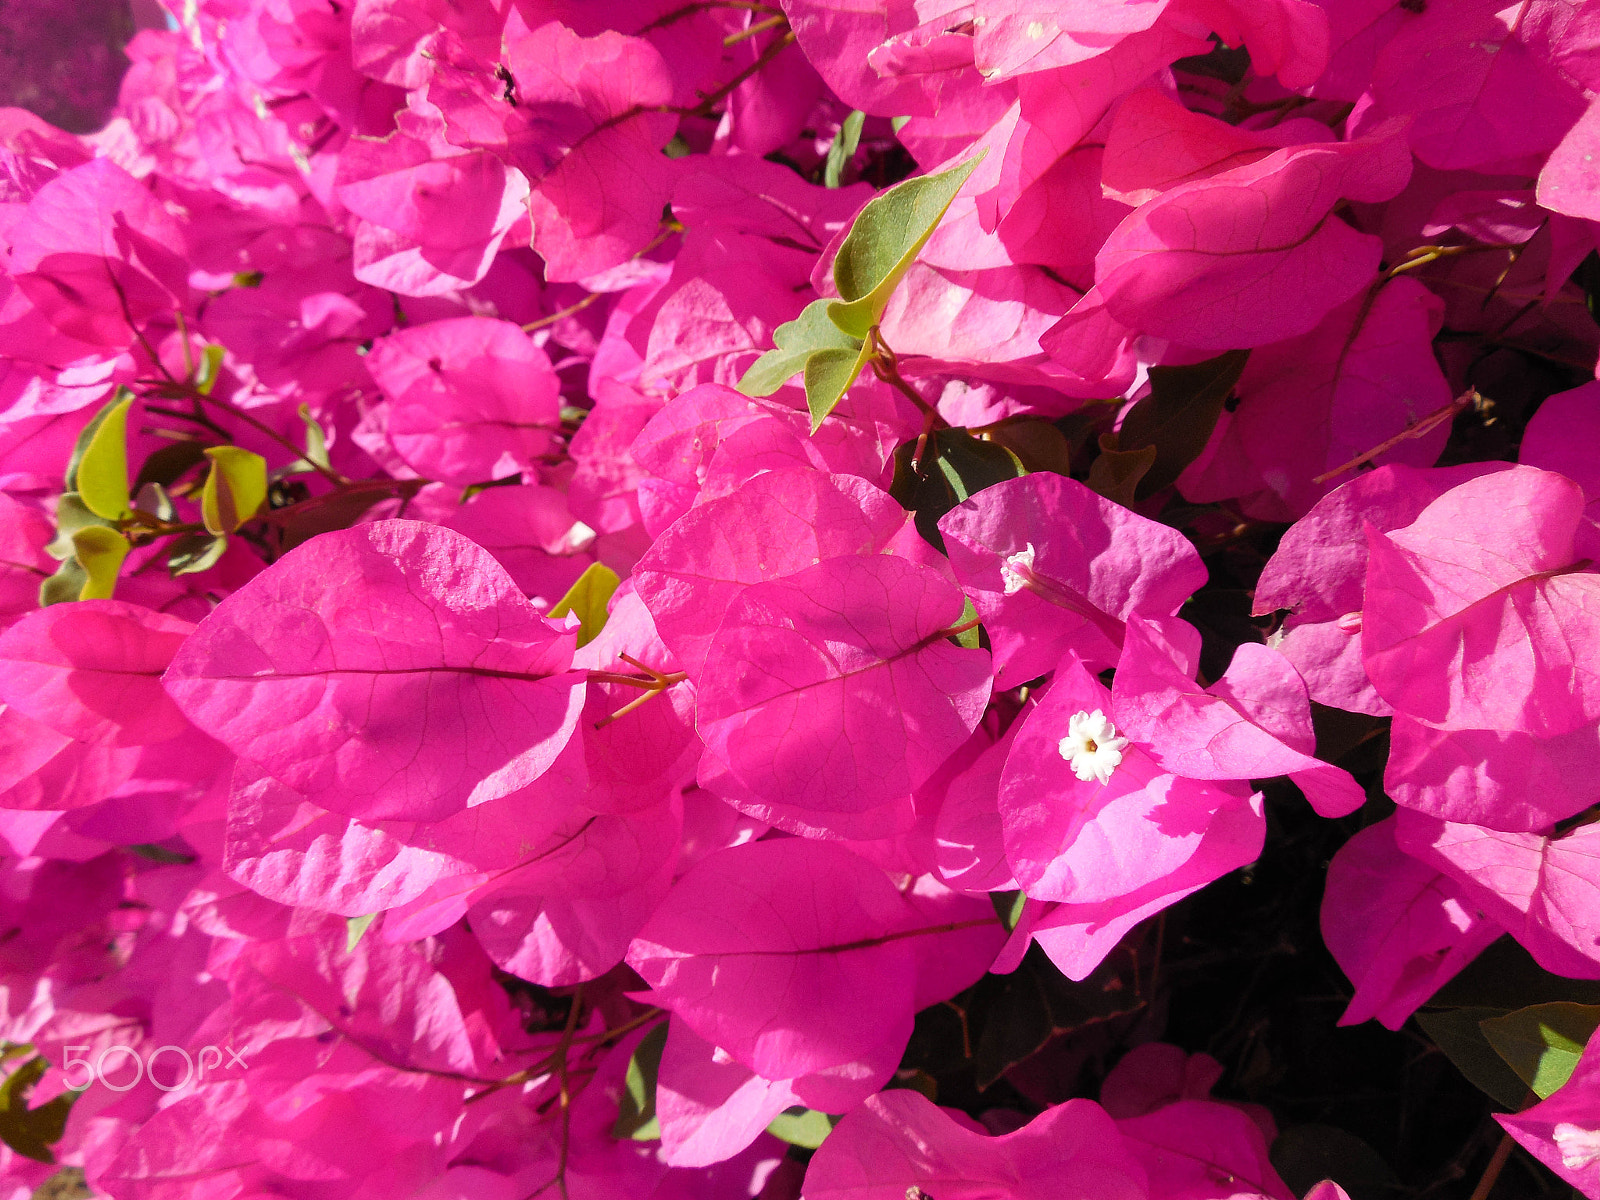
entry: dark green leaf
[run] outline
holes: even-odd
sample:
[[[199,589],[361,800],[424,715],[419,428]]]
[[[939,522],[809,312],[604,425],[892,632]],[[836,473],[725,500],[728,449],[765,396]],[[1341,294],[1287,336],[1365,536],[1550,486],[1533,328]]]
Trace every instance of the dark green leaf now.
[[[151,861],[168,864],[189,864],[197,861],[194,854],[167,848],[155,843],[141,843],[127,846],[129,852]]]
[[[215,565],[227,548],[228,540],[226,535],[214,535],[198,531],[180,535],[169,544],[167,563],[170,574],[174,577],[204,571]]]
[[[373,506],[393,496],[396,492],[352,491],[333,492],[296,505],[292,510],[282,510],[275,523],[280,530],[281,550],[285,552],[319,534],[349,527],[354,524]]]
[[[1346,1131],[1330,1125],[1312,1123],[1295,1126],[1284,1131],[1273,1143],[1270,1153],[1271,1163],[1294,1194],[1304,1196],[1315,1184],[1330,1178],[1341,1186],[1353,1200],[1391,1200],[1399,1180],[1386,1161],[1365,1141]]]
[[[1490,1044],[1528,1087],[1542,1098],[1547,1098],[1568,1081],[1588,1041],[1600,1025],[1600,1006],[1555,1002],[1528,1007],[1480,1022],[1482,1031]]]
[[[1600,980],[1575,980],[1553,974],[1540,967],[1518,943],[1507,935],[1500,938],[1436,993],[1430,1003],[1430,1007],[1486,1007],[1512,1011],[1533,1004],[1561,1001],[1590,1005],[1600,1004]]]
[[[658,1139],[660,1135],[655,1109],[657,1080],[660,1062],[667,1035],[667,1024],[663,1022],[655,1027],[641,1040],[630,1059],[625,1077],[623,1094],[619,1097],[619,1113],[612,1129],[613,1136],[620,1139],[646,1141]]]
[[[992,1086],[1008,1069],[1032,1056],[1051,1039],[1137,1009],[1143,1004],[1133,984],[1131,957],[1121,950],[1112,954],[1085,980],[1074,982],[1062,975],[1037,945],[1031,946],[1017,970],[1006,976],[988,976],[975,991],[974,1012],[981,1010],[981,1025],[974,1048],[976,1083],[981,1090]]]
[[[151,453],[141,466],[134,483],[134,490],[139,492],[146,484],[154,483],[169,487],[185,474],[204,460],[205,444],[191,439],[171,443]]]
[[[1469,1081],[1506,1109],[1514,1111],[1521,1108],[1528,1089],[1526,1085],[1493,1048],[1480,1026],[1481,1021],[1505,1015],[1504,1008],[1464,1007],[1451,1009],[1419,1012],[1415,1018],[1423,1030]]]
[[[895,451],[891,493],[904,507],[916,513],[915,524],[922,537],[943,552],[944,545],[936,523],[946,512],[985,487],[1029,473],[1014,453],[1003,446],[974,438],[963,429],[943,429],[930,434],[924,446],[923,459],[916,469],[911,465],[918,443],[906,442]]]
[[[1155,367],[1150,370],[1150,394],[1130,408],[1115,435],[1113,449],[1124,454],[1154,447],[1156,456],[1136,487],[1140,500],[1170,485],[1205,448],[1217,421],[1248,360],[1249,350],[1234,350],[1201,363],[1177,367]]]
[[[74,1093],[64,1093],[37,1108],[29,1109],[27,1105],[28,1094],[49,1066],[43,1057],[35,1057],[22,1064],[0,1084],[0,1140],[18,1154],[42,1163],[53,1163],[55,1158],[50,1146],[62,1137],[69,1112],[76,1097]]]
[[[985,438],[1010,450],[1022,463],[1029,472],[1050,471],[1064,475],[1071,474],[1072,444],[1054,423],[1033,418],[1017,418],[1004,421],[984,431]]]
[[[989,893],[993,908],[1008,932],[1014,930],[1021,917],[1027,901],[1026,895],[1020,891],[994,892]]]
[[[1157,448],[1153,446],[1127,451],[1117,449],[1115,434],[1106,434],[1100,440],[1101,453],[1092,462],[1086,484],[1095,492],[1126,507],[1132,507],[1137,499],[1140,485],[1154,465],[1158,454]]]
[[[134,498],[134,508],[138,511],[168,522],[174,521],[177,513],[170,497],[163,485],[151,482],[144,484],[137,488]]]

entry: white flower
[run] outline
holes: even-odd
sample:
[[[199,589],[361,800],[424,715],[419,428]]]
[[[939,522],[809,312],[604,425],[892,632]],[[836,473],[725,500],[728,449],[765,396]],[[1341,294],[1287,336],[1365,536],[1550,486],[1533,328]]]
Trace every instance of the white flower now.
[[[1560,1154],[1563,1165],[1569,1169],[1578,1170],[1600,1162],[1600,1130],[1587,1130],[1568,1122],[1560,1122],[1553,1128],[1552,1138]]]
[[[1123,752],[1129,744],[1129,739],[1118,735],[1115,727],[1098,708],[1092,712],[1079,711],[1070,718],[1067,736],[1060,741],[1058,748],[1063,759],[1067,761],[1081,781],[1095,780],[1103,785],[1108,782],[1115,768],[1122,762]]]
[[[1027,587],[1032,578],[1035,549],[1031,542],[1026,544],[1024,549],[1006,556],[999,565],[1005,595],[1012,595]]]

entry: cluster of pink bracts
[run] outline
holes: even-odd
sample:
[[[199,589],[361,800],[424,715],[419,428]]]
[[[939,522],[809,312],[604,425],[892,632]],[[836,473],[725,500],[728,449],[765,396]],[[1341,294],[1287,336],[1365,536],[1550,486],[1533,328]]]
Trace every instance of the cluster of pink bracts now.
[[[42,1059],[32,1106],[82,1087],[50,1155],[0,1151],[0,1196],[23,1197],[66,1162],[115,1200],[790,1197],[824,1200],[1092,1197],[1097,1200],[1293,1199],[1267,1161],[1271,1116],[1209,1098],[1216,1064],[1155,1043],[1127,1055],[1098,1099],[973,1120],[894,1083],[916,1015],[1040,947],[1069,979],[1087,977],[1131,929],[1263,851],[1263,780],[1286,776],[1323,818],[1359,810],[1364,787],[1316,754],[1311,703],[1392,721],[1382,788],[1398,811],[1352,836],[1328,869],[1324,933],[1355,989],[1345,1020],[1399,1024],[1504,933],[1554,974],[1600,978],[1600,387],[1591,377],[1600,336],[1572,274],[1600,244],[1600,6],[1568,0],[700,0],[190,0],[166,30],[139,33],[110,123],[84,138],[0,109],[0,1035]],[[1032,469],[915,516],[890,491],[897,447],[1028,424],[1106,432],[1158,367],[1180,367],[1250,351],[1209,434],[1149,496]],[[760,399],[735,389],[777,328],[834,286],[828,265],[883,169],[930,171],[981,160],[881,315],[891,369],[864,373],[814,433],[798,381]],[[1208,579],[1196,542],[1261,522],[1291,523],[1254,590],[1255,613],[1288,615],[1208,682],[1184,604]],[[1564,1179],[1600,1198],[1600,1038],[1562,1089],[1504,1125]],[[1493,383],[1539,404],[1511,461],[1435,467],[1457,414],[1480,419]],[[805,1166],[767,1128],[794,1108],[843,1117]],[[1565,382],[1539,391],[1518,369],[1536,361]],[[1186,533],[1170,516],[1210,505]]]

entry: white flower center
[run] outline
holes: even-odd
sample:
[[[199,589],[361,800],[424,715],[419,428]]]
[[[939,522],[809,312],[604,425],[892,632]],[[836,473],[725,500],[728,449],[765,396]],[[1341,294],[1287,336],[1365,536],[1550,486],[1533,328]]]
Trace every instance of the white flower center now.
[[[1569,1122],[1562,1122],[1555,1126],[1552,1133],[1552,1139],[1560,1153],[1563,1165],[1572,1170],[1585,1168],[1600,1161],[1600,1130],[1587,1130]]]
[[[1026,544],[1024,549],[1006,556],[999,565],[1005,595],[1013,595],[1028,586],[1033,577],[1033,566],[1035,555],[1035,548],[1031,542]]]
[[[1079,780],[1087,782],[1093,780],[1106,785],[1117,766],[1122,762],[1123,752],[1129,744],[1129,739],[1118,735],[1115,727],[1098,708],[1092,712],[1080,711],[1069,718],[1068,735],[1059,741],[1058,751],[1071,767]]]

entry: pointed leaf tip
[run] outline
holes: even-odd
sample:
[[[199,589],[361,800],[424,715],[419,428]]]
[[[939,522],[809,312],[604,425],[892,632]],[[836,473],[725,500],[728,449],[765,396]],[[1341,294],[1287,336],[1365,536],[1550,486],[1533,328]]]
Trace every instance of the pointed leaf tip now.
[[[206,529],[214,535],[229,534],[255,515],[266,499],[268,487],[265,460],[261,456],[234,446],[209,447],[204,452],[212,465],[202,491],[202,516]]]
[[[131,397],[113,403],[98,421],[74,468],[68,471],[74,475],[78,493],[84,505],[97,516],[115,520],[126,516],[130,509],[126,441],[127,413],[133,402]]]
[[[555,619],[575,612],[581,622],[577,645],[582,646],[594,640],[602,630],[609,616],[608,604],[620,584],[620,577],[610,568],[599,562],[590,565],[550,611],[549,615]]]
[[[949,170],[904,181],[868,202],[856,219],[838,251],[832,272],[841,300],[828,303],[828,316],[843,332],[862,339],[880,319],[892,293],[983,156],[979,155]]]

